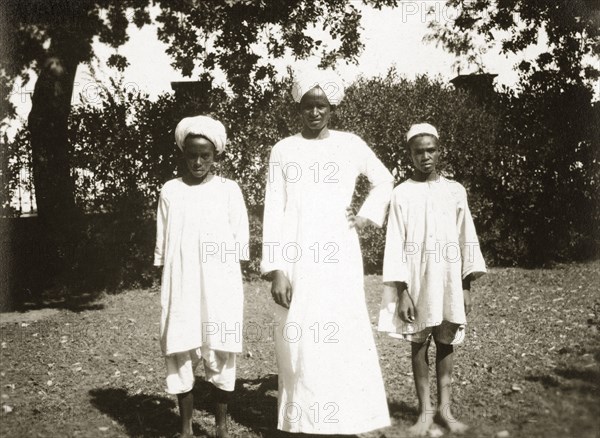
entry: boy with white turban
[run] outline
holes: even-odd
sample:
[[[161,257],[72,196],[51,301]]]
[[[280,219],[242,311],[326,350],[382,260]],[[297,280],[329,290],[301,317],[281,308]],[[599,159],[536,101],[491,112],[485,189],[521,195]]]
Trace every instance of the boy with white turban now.
[[[226,143],[226,131],[221,123],[207,116],[183,118],[177,126],[175,133],[176,143],[183,153],[187,172],[183,177],[168,181],[161,190],[157,216],[157,234],[153,265],[163,267],[161,286],[161,298],[160,345],[165,356],[167,371],[167,392],[177,395],[182,422],[181,437],[193,436],[192,428],[194,371],[201,359],[204,365],[206,378],[213,386],[213,394],[216,404],[217,437],[228,437],[226,420],[228,399],[235,386],[236,366],[236,353],[242,352],[242,333],[243,295],[240,259],[247,260],[249,231],[247,213],[241,190],[234,181],[213,175],[212,166],[218,154],[223,153]]]
[[[333,73],[318,73],[296,77],[292,90],[303,124],[302,132],[282,140],[272,147],[265,200],[262,271],[272,277],[272,295],[275,302],[275,342],[278,370],[278,429],[288,432],[311,434],[357,434],[388,426],[390,422],[384,387],[365,299],[362,258],[356,230],[369,222],[381,227],[384,220],[393,184],[393,177],[364,141],[354,134],[327,129],[332,107],[343,99],[343,84]],[[356,217],[348,210],[354,192],[356,179],[360,174],[367,175],[372,189]]]
[[[435,420],[455,433],[463,433],[468,428],[454,418],[450,410],[453,361],[453,346],[463,342],[466,316],[471,310],[470,282],[487,272],[475,229],[468,205],[466,191],[460,183],[446,179],[437,173],[436,166],[440,155],[438,131],[435,127],[426,123],[412,125],[407,134],[407,141],[414,168],[412,177],[394,189],[388,221],[384,259],[383,278],[385,285],[379,320],[379,330],[411,342],[412,367],[419,404],[419,418],[409,431],[411,435],[424,436]],[[436,367],[438,394],[437,409],[433,410],[430,402],[428,348],[432,337],[436,344]]]

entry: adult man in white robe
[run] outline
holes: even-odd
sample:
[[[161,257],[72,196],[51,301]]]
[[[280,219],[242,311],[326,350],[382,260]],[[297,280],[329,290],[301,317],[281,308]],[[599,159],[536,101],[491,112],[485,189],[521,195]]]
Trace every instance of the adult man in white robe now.
[[[356,434],[388,426],[390,422],[382,377],[365,300],[362,258],[356,230],[369,222],[381,227],[384,220],[393,184],[393,177],[362,139],[354,134],[327,129],[332,109],[343,97],[343,86],[336,74],[319,71],[311,75],[299,75],[295,80],[292,93],[299,106],[303,127],[300,133],[280,141],[272,148],[265,200],[262,271],[272,276],[272,295],[277,304],[275,312],[275,342],[279,376],[278,415],[278,429],[288,432],[299,432],[313,434]],[[356,179],[360,174],[366,175],[371,183],[370,193],[356,217],[348,209],[354,192]]]

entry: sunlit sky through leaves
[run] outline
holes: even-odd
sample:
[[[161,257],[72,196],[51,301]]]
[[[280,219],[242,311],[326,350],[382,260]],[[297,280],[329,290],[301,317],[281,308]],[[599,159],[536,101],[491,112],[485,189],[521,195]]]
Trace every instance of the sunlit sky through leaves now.
[[[361,75],[367,77],[385,75],[393,66],[399,74],[409,78],[424,74],[439,76],[444,80],[448,81],[457,75],[456,58],[441,48],[422,40],[430,32],[426,26],[432,19],[451,20],[455,15],[439,1],[417,1],[413,2],[401,2],[397,9],[384,8],[381,12],[356,1],[355,6],[362,10],[362,37],[365,47],[356,65],[339,62],[336,68],[346,83],[350,83]],[[123,82],[127,88],[138,89],[149,94],[151,99],[171,90],[170,81],[191,80],[195,78],[185,78],[170,65],[171,60],[166,53],[166,45],[158,41],[155,24],[138,29],[132,24],[129,28],[130,40],[117,51],[129,60],[129,66],[123,73]],[[98,98],[97,81],[107,83],[109,77],[118,77],[120,73],[106,66],[106,60],[116,50],[96,42],[94,49],[98,59],[93,64],[95,73],[91,75],[89,66],[81,65],[77,73],[73,100],[80,103],[82,94],[91,103]],[[507,56],[500,54],[498,49],[493,48],[482,54],[481,59],[486,72],[498,74],[495,84],[513,86],[519,78],[514,65],[523,59],[531,59],[543,50],[545,43],[545,36],[541,34],[539,43],[518,56]],[[12,98],[21,120],[14,123],[12,131],[26,119],[31,107],[31,95],[35,82],[34,74],[32,80],[23,86],[18,82]],[[318,55],[297,63],[291,56],[275,61],[279,73],[286,74],[287,66],[298,67],[316,66],[320,60]],[[476,71],[476,66],[461,64],[461,74]],[[326,40],[323,32],[314,28],[310,35]],[[217,73],[215,81],[219,84],[224,84],[223,75]],[[434,13],[428,15],[427,11],[432,8]],[[256,53],[262,53],[260,46]]]

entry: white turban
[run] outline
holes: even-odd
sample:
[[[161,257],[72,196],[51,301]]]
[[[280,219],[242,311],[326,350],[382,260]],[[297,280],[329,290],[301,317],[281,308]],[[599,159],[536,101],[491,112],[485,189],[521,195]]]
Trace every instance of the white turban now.
[[[315,70],[307,72],[299,72],[295,74],[292,89],[292,95],[295,101],[299,103],[304,95],[310,90],[317,86],[322,89],[331,105],[338,105],[344,97],[344,86],[341,78],[332,70]]]
[[[210,117],[201,115],[200,116],[188,117],[181,120],[178,124],[175,130],[175,139],[178,147],[183,151],[184,143],[187,136],[190,135],[201,136],[206,138],[213,143],[218,154],[224,151],[227,139],[226,129],[222,123]]]
[[[439,137],[437,129],[433,125],[426,123],[422,123],[418,124],[413,124],[410,128],[406,135],[407,143],[415,136],[420,135],[427,134],[436,137],[439,141]]]

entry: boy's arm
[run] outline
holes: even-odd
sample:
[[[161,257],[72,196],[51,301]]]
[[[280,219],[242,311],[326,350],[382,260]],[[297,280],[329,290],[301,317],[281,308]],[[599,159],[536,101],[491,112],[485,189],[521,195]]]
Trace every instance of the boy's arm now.
[[[402,321],[406,323],[410,323],[414,322],[416,316],[416,312],[414,303],[410,294],[408,290],[408,285],[404,282],[395,282],[396,289],[398,296],[398,303],[396,309],[397,315]]]
[[[468,274],[462,281],[463,297],[465,309],[465,314],[467,315],[471,312],[472,308],[472,302],[470,294],[472,275]]]
[[[406,237],[406,229],[404,223],[402,212],[402,207],[395,191],[391,198],[389,214],[386,233],[386,242],[384,254],[383,279],[384,282],[395,287],[398,299],[397,298],[396,312],[399,318],[406,323],[414,322],[416,317],[415,306],[408,289],[409,279],[408,261],[405,249]]]
[[[393,192],[391,198],[389,215],[387,224],[383,266],[383,281],[386,283],[391,283],[395,285],[399,283],[409,284],[408,257],[405,250],[406,236],[406,230],[402,213],[399,196],[397,192]]]
[[[462,280],[462,287],[463,291],[466,290],[470,291],[472,278],[471,274],[469,274],[464,278]]]
[[[158,203],[156,219],[157,226],[156,227],[156,241],[154,253],[154,266],[162,268],[164,264],[165,240],[167,211],[168,209],[168,204],[162,190],[161,192]]]
[[[473,219],[468,205],[466,192],[465,190],[458,214],[458,225],[459,243],[461,251],[462,265],[462,279],[469,277],[468,283],[486,273],[486,265],[480,247]]]
[[[237,183],[233,183],[230,197],[229,214],[229,220],[231,228],[234,234],[237,256],[238,254],[240,260],[249,260],[249,223],[246,205],[240,188]]]

